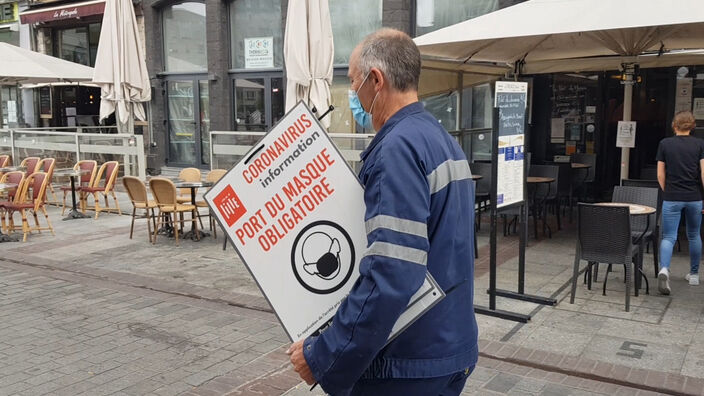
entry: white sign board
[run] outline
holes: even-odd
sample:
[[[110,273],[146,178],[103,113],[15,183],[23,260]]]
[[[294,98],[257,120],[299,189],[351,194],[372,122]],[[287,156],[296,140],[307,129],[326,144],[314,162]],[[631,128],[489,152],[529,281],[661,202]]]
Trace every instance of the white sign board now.
[[[274,52],[273,37],[262,37],[258,38],[244,38],[245,66],[246,69],[259,68],[270,68],[274,67]]]
[[[675,113],[683,111],[692,111],[692,94],[693,82],[692,78],[679,78],[676,83],[675,109]]]
[[[626,147],[631,148],[635,147],[636,131],[636,121],[618,121],[617,132],[616,147]]]
[[[695,118],[695,119],[699,120],[704,119],[704,98],[694,98],[693,107],[692,111]]]
[[[228,237],[274,310],[290,338],[296,340],[306,337],[325,327],[349,292],[359,275],[359,263],[367,245],[364,220],[365,208],[361,184],[316,118],[301,101],[231,169],[204,197]],[[392,337],[445,296],[430,276],[412,299],[409,307],[396,324]]]
[[[498,131],[497,192],[497,208],[521,202],[524,200],[523,194],[524,190],[524,170],[525,122],[528,84],[524,82],[510,82],[498,81],[496,85],[495,105],[499,110]]]

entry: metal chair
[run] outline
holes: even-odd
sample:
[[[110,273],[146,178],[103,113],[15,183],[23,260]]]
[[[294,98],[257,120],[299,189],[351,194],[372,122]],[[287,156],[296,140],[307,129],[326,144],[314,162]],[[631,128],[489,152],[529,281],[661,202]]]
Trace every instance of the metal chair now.
[[[658,209],[660,195],[658,189],[654,188],[627,186],[615,186],[612,196],[612,201],[639,204],[656,208],[656,212],[647,216],[635,216],[631,219],[632,235],[633,241],[636,242],[642,235],[641,244],[649,243],[653,243],[654,269],[654,276],[657,277],[659,262],[659,230],[657,224],[657,220],[660,216],[660,210]]]
[[[578,203],[578,231],[571,289],[570,303],[574,304],[580,261],[584,260],[588,262],[586,270],[590,276],[594,263],[622,264],[625,276],[625,311],[630,311],[631,266],[638,257],[638,247],[632,245],[631,226],[629,208],[617,206],[612,207]],[[603,288],[604,296],[606,291],[606,278]],[[591,290],[591,275],[588,286]]]
[[[487,210],[490,198],[492,175],[492,163],[482,163],[476,162],[470,164],[470,169],[472,174],[482,176],[482,178],[477,181],[475,192],[475,202],[477,206],[476,214],[477,220],[477,230],[479,230],[481,226],[481,212]]]
[[[572,177],[573,193],[573,197],[577,196],[580,201],[584,201],[586,196],[589,195],[591,188],[595,181],[596,169],[596,154],[574,153],[571,157],[571,162],[590,165],[590,167],[573,173]]]
[[[543,235],[547,229],[549,238],[551,238],[551,230],[547,223],[547,213],[548,203],[555,207],[558,199],[559,167],[554,165],[532,165],[530,169],[529,176],[540,177],[548,177],[554,179],[551,183],[543,183],[533,186],[534,190],[528,198],[534,200],[531,205],[533,211],[534,221],[534,230],[537,238],[537,218],[542,218]],[[558,209],[556,212],[558,227],[560,229],[561,222]]]
[[[156,202],[148,199],[146,187],[144,183],[138,178],[131,176],[124,176],[122,180],[124,186],[133,205],[132,218],[130,229],[130,239],[132,239],[135,219],[137,209],[144,209],[147,220],[149,242],[152,242],[152,231],[151,227],[152,223],[156,229],[156,218],[154,210],[157,206]]]

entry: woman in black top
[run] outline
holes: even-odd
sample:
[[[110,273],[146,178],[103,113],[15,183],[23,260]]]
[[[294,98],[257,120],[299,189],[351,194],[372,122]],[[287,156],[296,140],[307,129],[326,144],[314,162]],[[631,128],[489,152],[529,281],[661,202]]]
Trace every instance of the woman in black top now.
[[[675,135],[664,139],[660,142],[657,153],[657,169],[659,185],[664,191],[662,213],[663,236],[660,246],[660,271],[658,275],[658,288],[661,293],[667,295],[671,292],[669,281],[670,274],[669,270],[673,247],[676,240],[682,211],[686,218],[687,237],[689,242],[690,266],[690,271],[685,277],[691,285],[699,285],[698,271],[702,247],[700,228],[702,213],[702,187],[704,180],[704,140],[689,135],[695,124],[695,120],[691,112],[680,112],[675,115],[672,124]]]

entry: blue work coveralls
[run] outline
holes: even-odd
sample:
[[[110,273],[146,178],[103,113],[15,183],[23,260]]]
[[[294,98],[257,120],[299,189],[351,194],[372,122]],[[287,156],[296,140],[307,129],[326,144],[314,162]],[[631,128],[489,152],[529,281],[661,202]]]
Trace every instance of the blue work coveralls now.
[[[331,326],[320,335],[305,339],[303,348],[304,356],[315,378],[326,392],[332,395],[348,395],[357,382],[382,381],[386,379],[428,379],[470,373],[478,358],[477,327],[473,306],[474,249],[473,245],[474,219],[474,193],[469,166],[465,155],[457,143],[421,104],[416,102],[401,109],[386,122],[362,155],[364,163],[360,172],[366,207],[365,219],[368,247],[360,263],[360,276],[334,316]],[[386,346],[387,339],[394,324],[424,280],[428,270],[444,291],[452,289],[447,296]],[[392,381],[383,386],[385,396],[408,392],[400,387],[395,392]],[[419,386],[417,394],[425,394]]]

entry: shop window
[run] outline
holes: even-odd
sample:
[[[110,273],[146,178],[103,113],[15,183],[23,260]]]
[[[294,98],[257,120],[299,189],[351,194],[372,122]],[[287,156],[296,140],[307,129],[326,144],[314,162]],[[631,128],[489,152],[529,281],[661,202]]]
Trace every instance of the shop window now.
[[[334,42],[334,64],[339,65],[346,65],[349,59],[349,55],[359,42],[366,36],[382,27],[382,8],[383,4],[382,0],[359,0],[355,1],[343,0],[330,0],[329,4]]]
[[[197,72],[207,70],[206,33],[206,8],[204,3],[192,2],[185,2],[167,7],[163,11],[163,31],[165,66],[166,72]]]
[[[332,103],[336,109],[327,115],[330,117],[330,123],[329,132],[334,133],[356,133],[356,124],[352,116],[349,104],[349,93],[350,85],[349,78],[345,75],[335,75],[330,89]],[[366,131],[366,133],[373,133],[373,131]]]
[[[12,30],[15,28],[11,26],[7,26],[9,27],[4,27],[0,28],[0,42],[3,42],[14,45],[19,46],[19,30]]]
[[[283,67],[283,33],[281,7],[281,0],[236,0],[231,3],[229,8],[231,29],[231,64],[233,69],[258,69],[279,68]]]
[[[57,49],[58,57],[65,60],[93,67],[95,62],[101,27],[101,23],[96,23],[85,26],[67,29],[62,29],[57,31]]]
[[[499,9],[499,0],[416,0],[416,23],[415,32],[417,36],[443,28]]]
[[[233,79],[234,99],[234,129],[240,131],[267,131],[281,119],[285,113],[284,100],[283,77],[272,77],[265,73],[243,73],[235,75]]]

